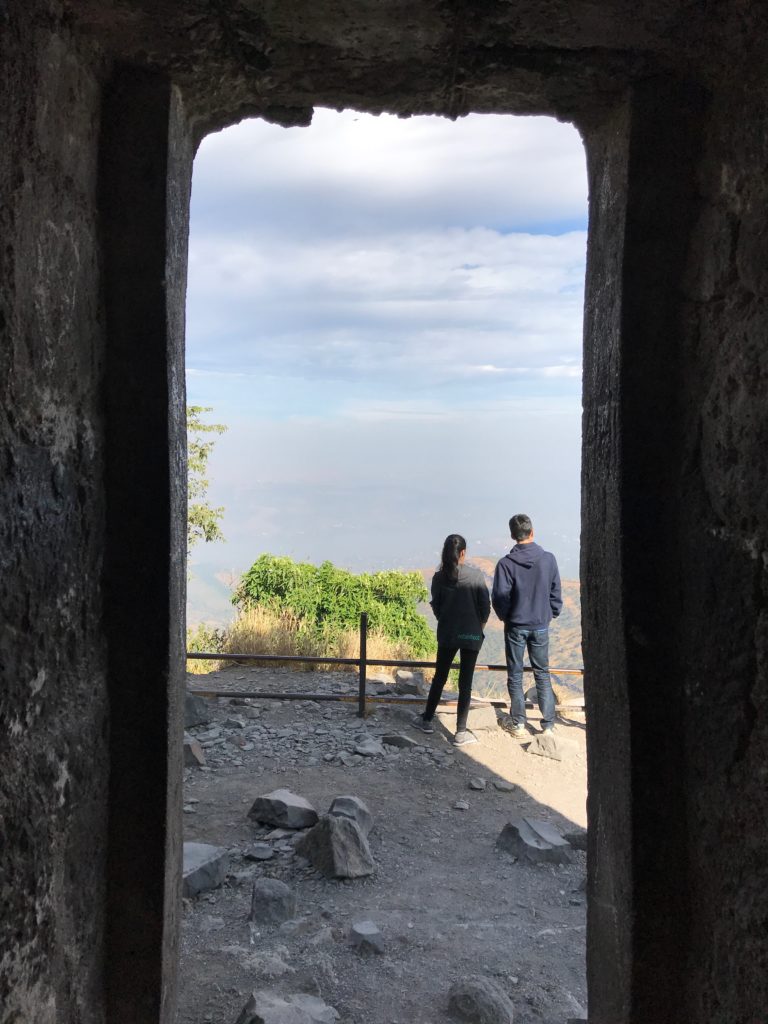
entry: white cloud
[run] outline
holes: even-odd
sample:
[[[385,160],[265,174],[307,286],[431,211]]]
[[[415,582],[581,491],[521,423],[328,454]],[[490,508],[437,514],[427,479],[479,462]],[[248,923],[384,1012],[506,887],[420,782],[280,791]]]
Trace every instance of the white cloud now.
[[[285,129],[249,121],[205,140],[195,163],[188,301],[188,400],[214,407],[216,418],[231,428],[217,442],[210,465],[211,501],[226,506],[226,544],[196,550],[196,558],[243,569],[265,549],[311,559],[327,558],[358,568],[429,563],[431,549],[448,531],[483,538],[485,555],[504,549],[510,509],[527,508],[545,535],[553,530],[569,537],[560,554],[573,575],[578,544],[581,330],[585,248],[586,182],[583,149],[574,129],[547,119],[473,116],[455,123],[433,118],[399,119],[320,110],[310,129]]]

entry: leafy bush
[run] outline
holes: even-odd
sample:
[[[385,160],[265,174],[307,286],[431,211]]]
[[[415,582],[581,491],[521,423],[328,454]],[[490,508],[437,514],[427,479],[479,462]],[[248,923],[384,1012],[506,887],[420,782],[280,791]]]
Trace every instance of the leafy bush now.
[[[200,623],[196,628],[187,630],[186,650],[190,652],[203,652],[218,653],[224,650],[227,634],[227,630],[209,626],[205,623]],[[187,671],[193,674],[202,674],[217,669],[219,663],[211,660],[192,659],[187,661]]]
[[[289,558],[263,554],[244,575],[232,599],[241,612],[261,606],[277,614],[288,612],[297,620],[298,631],[309,633],[330,648],[343,633],[357,629],[361,612],[369,612],[369,629],[392,641],[406,644],[413,655],[420,657],[433,653],[436,646],[434,634],[415,606],[429,597],[420,575],[415,572],[389,571],[357,575],[337,567],[327,561],[318,566],[307,563],[298,563]]]

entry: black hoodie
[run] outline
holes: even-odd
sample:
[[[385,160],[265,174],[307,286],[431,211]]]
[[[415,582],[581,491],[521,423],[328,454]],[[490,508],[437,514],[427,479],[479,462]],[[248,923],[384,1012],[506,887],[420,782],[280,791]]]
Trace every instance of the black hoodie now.
[[[445,646],[476,650],[480,649],[484,636],[483,628],[490,614],[490,603],[487,586],[482,572],[473,565],[459,564],[456,578],[449,577],[441,569],[433,576],[431,588],[432,599],[430,603],[437,620],[437,638],[439,647]]]
[[[546,629],[550,621],[559,615],[562,608],[561,585],[558,567],[554,555],[533,542],[518,544],[497,563],[492,590],[492,604],[497,615],[505,624],[530,629]]]

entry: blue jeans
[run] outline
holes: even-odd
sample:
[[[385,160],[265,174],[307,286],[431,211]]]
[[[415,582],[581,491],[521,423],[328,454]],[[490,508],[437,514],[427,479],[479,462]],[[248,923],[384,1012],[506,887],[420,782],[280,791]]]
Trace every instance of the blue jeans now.
[[[555,700],[549,670],[549,641],[548,628],[536,630],[507,625],[505,629],[505,648],[507,668],[507,684],[511,704],[510,713],[514,725],[523,725],[526,721],[525,699],[523,688],[523,657],[527,648],[536,686],[538,702],[542,718],[542,729],[552,728],[555,720]]]

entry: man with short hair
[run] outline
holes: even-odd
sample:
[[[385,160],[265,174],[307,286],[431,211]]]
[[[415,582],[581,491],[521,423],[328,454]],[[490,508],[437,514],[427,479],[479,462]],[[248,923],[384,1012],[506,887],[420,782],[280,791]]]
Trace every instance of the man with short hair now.
[[[523,688],[523,657],[527,647],[535,682],[543,732],[553,731],[555,719],[555,701],[549,670],[549,622],[560,614],[562,608],[561,583],[555,556],[535,543],[532,521],[526,514],[515,514],[509,521],[510,535],[516,543],[512,550],[497,562],[492,591],[492,606],[504,625],[505,647],[512,732],[518,738],[527,737],[525,700]]]

